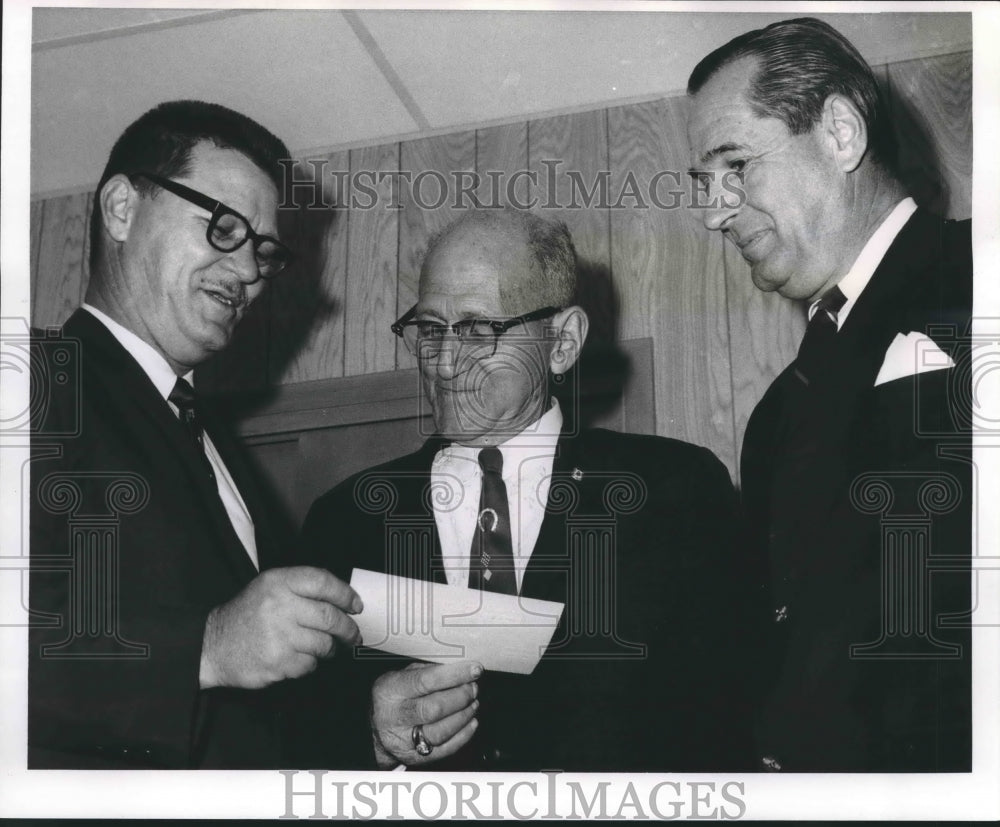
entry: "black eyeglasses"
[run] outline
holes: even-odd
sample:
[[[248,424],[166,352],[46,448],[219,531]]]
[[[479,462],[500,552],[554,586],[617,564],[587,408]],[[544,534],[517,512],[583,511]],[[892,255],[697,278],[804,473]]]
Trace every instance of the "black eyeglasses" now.
[[[222,252],[232,252],[243,246],[248,240],[252,241],[259,276],[267,280],[279,274],[294,258],[292,251],[275,238],[256,233],[244,216],[221,202],[175,181],[152,173],[138,172],[133,175],[144,177],[158,186],[210,212],[211,216],[206,234],[207,241],[213,248]]]
[[[410,353],[422,360],[437,358],[447,340],[456,340],[465,348],[476,349],[476,355],[486,359],[495,354],[501,336],[517,325],[550,317],[559,312],[561,308],[549,306],[507,320],[465,319],[450,324],[428,320],[415,319],[416,305],[391,325],[392,332],[403,340]]]

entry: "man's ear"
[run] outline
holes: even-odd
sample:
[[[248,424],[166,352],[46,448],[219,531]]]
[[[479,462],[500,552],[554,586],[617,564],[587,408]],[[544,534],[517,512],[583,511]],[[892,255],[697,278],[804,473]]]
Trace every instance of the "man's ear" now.
[[[115,174],[105,183],[99,194],[101,214],[105,230],[116,242],[123,242],[127,240],[138,200],[140,196],[128,177],[122,174]]]
[[[832,94],[825,100],[821,122],[824,132],[828,137],[835,161],[839,169],[844,172],[854,172],[860,164],[867,150],[869,137],[865,120],[855,103],[842,94]]]
[[[570,369],[579,357],[589,329],[589,320],[585,311],[580,307],[575,305],[566,308],[554,315],[549,325],[550,330],[554,331],[555,340],[550,355],[550,371],[556,375],[562,374]]]

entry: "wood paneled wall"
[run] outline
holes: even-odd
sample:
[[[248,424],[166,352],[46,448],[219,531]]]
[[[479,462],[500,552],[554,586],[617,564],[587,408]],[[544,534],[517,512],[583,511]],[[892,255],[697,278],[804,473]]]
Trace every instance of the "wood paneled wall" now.
[[[659,170],[686,171],[685,98],[679,97],[334,153],[327,160],[326,170],[425,173],[424,203],[435,200],[434,172],[452,182],[455,172],[478,172],[482,181],[477,193],[484,203],[506,202],[506,192],[494,193],[489,172],[535,171],[539,184],[529,194],[526,179],[515,193],[570,203],[572,170],[588,188],[605,175],[611,204],[554,210],[571,227],[581,259],[584,303],[591,310],[593,335],[610,342],[651,336],[654,346],[656,432],[711,447],[736,476],[739,448],[748,416],[769,382],[792,358],[804,328],[802,307],[754,289],[741,257],[702,227],[696,210],[646,208],[627,195],[614,205],[633,177],[643,188]],[[302,261],[266,291],[240,328],[230,349],[200,370],[199,384],[219,392],[265,389],[272,386],[411,368],[414,361],[389,332],[389,324],[414,303],[420,262],[429,236],[459,214],[449,201],[438,209],[423,209],[406,186],[393,194],[391,177],[378,184],[379,202],[375,209],[350,209],[351,189],[326,176],[322,199],[338,207],[288,211],[281,220]],[[945,216],[963,218],[971,215],[972,135],[971,52],[878,66],[890,103],[900,143],[903,173],[920,203]],[[42,326],[61,324],[80,301],[87,283],[87,223],[93,194],[80,194],[34,201],[31,208],[32,324]],[[545,191],[552,163],[559,162],[555,194]],[[399,209],[385,209],[394,194]]]

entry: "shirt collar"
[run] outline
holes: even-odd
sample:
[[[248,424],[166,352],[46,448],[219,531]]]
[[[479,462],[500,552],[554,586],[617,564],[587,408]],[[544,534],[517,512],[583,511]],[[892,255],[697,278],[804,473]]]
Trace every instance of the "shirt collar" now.
[[[554,456],[558,440],[562,430],[563,418],[558,401],[553,397],[549,408],[544,415],[521,431],[498,445],[504,460],[504,476],[507,477],[509,470],[518,468],[524,457],[516,454],[530,449],[533,459],[550,458]],[[455,442],[439,450],[434,460],[435,465],[446,463],[463,466],[469,469],[478,469],[478,457],[481,447],[460,445]],[[463,460],[467,462],[451,462]]]
[[[907,197],[898,203],[870,237],[848,272],[837,284],[847,300],[837,314],[837,324],[840,329],[857,300],[863,292],[881,261],[898,234],[918,207],[912,197]],[[812,319],[819,301],[818,299],[809,306],[808,319]]]
[[[84,303],[82,307],[100,321],[136,361],[152,382],[161,396],[167,400],[178,378],[163,356],[149,344],[125,327],[94,306]],[[183,378],[193,384],[193,371],[189,371]]]

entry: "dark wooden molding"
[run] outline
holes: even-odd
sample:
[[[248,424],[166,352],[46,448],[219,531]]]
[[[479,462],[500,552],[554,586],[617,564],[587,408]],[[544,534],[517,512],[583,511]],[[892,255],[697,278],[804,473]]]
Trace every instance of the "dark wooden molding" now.
[[[417,418],[425,410],[418,369],[408,369],[355,376],[280,385],[260,391],[216,395],[213,400],[233,422],[239,435],[250,443],[258,444],[315,430]],[[599,345],[585,351],[581,368],[570,380],[578,383],[580,401],[584,409],[595,409],[596,423],[639,433],[655,433],[653,341],[648,337],[619,342],[614,346]],[[576,398],[576,387],[566,391],[556,388],[564,407]]]

